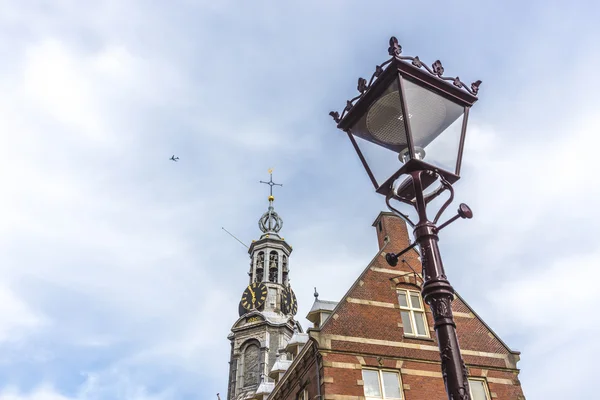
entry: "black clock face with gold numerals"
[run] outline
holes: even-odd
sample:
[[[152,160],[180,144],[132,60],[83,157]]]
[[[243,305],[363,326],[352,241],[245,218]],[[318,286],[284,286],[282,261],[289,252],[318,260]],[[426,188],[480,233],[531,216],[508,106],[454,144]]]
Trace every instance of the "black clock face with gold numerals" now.
[[[284,288],[281,293],[281,310],[284,314],[288,315],[289,313],[288,294],[288,290]]]
[[[246,310],[251,310],[260,308],[264,303],[266,299],[267,295],[267,288],[263,283],[254,282],[246,288],[242,296],[241,303],[242,307]]]
[[[282,295],[283,299],[283,308],[282,310],[285,314],[289,314],[296,315],[297,311],[297,304],[296,297],[292,289],[288,288],[289,289],[285,289]]]

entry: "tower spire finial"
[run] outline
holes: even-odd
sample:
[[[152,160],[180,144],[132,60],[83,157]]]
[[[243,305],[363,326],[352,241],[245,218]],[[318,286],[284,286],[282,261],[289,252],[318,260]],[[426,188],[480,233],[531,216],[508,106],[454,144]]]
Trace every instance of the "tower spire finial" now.
[[[273,190],[273,186],[284,186],[281,184],[273,182],[272,176],[273,168],[269,168],[268,172],[270,176],[270,181],[260,181],[260,183],[267,184],[270,186],[270,190],[269,199],[268,197],[270,204],[273,200],[274,202]]]
[[[270,186],[270,193],[268,198],[269,204],[268,211],[263,215],[259,221],[259,227],[264,234],[273,233],[278,233],[283,225],[283,221],[274,210],[273,205],[274,198],[273,193],[273,186],[284,186],[281,184],[273,182],[272,175],[273,170],[271,167],[268,171],[270,176],[270,181],[260,181],[260,183],[267,184]]]
[[[318,288],[314,287],[314,295],[315,299],[318,299],[319,293],[318,294],[317,289]]]

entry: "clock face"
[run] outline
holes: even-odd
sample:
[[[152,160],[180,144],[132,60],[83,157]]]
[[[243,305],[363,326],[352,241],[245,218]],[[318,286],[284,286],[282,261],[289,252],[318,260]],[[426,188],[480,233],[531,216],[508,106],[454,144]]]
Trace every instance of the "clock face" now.
[[[254,282],[246,288],[242,296],[241,303],[242,307],[247,311],[257,309],[263,305],[266,299],[267,295],[267,288],[263,283]]]
[[[292,315],[296,315],[297,311],[297,300],[295,294],[292,290],[291,288],[289,289],[291,301],[290,304],[290,311]]]
[[[290,313],[288,296],[289,294],[288,290],[284,288],[281,294],[281,310],[284,314],[288,315]]]
[[[282,310],[285,314],[289,314],[296,315],[297,311],[297,304],[296,297],[292,289],[288,287],[283,293],[283,305]]]

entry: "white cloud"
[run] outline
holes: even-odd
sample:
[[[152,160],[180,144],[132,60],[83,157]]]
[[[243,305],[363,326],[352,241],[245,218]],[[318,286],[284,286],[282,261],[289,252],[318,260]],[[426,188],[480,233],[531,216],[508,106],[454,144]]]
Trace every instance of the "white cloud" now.
[[[581,330],[583,321],[586,320],[586,327],[590,330],[600,330],[600,325],[594,321],[587,321],[585,315],[591,315],[596,304],[600,304],[600,293],[595,290],[595,283],[590,279],[584,278],[593,276],[600,258],[600,249],[590,249],[590,252],[553,260],[541,270],[533,269],[523,271],[518,277],[503,282],[488,293],[487,298],[496,308],[495,312],[501,315],[505,322],[520,330],[536,329],[541,333],[552,330],[558,332],[565,337],[570,337]],[[518,314],[509,310],[519,310]]]
[[[471,18],[489,9],[464,10],[473,23],[450,34],[438,34],[449,26],[431,29],[438,41],[424,41],[416,36],[423,18],[409,18],[397,29],[397,13],[357,2],[307,3],[291,7],[262,2],[242,5],[225,2],[181,2],[164,9],[135,2],[106,1],[92,6],[62,0],[42,8],[4,3],[0,17],[0,142],[0,241],[0,343],[2,355],[0,397],[10,399],[163,399],[208,398],[226,391],[228,348],[226,335],[235,318],[247,266],[246,252],[219,229],[224,226],[246,241],[257,237],[256,220],[265,209],[264,190],[257,182],[269,166],[286,185],[278,195],[276,207],[286,222],[284,235],[296,249],[290,261],[292,282],[300,301],[300,320],[311,305],[313,285],[328,300],[341,296],[376,251],[375,236],[370,224],[384,203],[370,192],[369,182],[328,118],[329,104],[343,105],[345,93],[352,94],[356,74],[365,74],[384,55],[389,34],[403,35],[408,48],[452,52],[456,61],[470,48],[482,55],[477,65],[486,65],[500,52],[470,38],[464,49],[451,45],[462,29],[490,32],[489,21]],[[533,249],[538,262],[517,260],[536,237],[543,245],[554,237],[569,243],[562,224],[591,215],[574,235],[594,234],[598,215],[592,207],[570,207],[568,215],[560,208],[574,202],[574,194],[583,193],[589,205],[599,200],[594,170],[597,118],[590,113],[593,96],[567,107],[567,119],[543,106],[554,90],[537,86],[545,78],[522,84],[513,124],[499,124],[482,88],[482,101],[473,110],[464,177],[456,193],[473,205],[476,218],[459,230],[459,222],[443,232],[443,248],[465,249],[466,238],[478,237],[478,248],[461,252],[444,251],[451,265],[465,266],[450,274],[465,283],[469,276],[485,276],[513,296],[509,305],[474,289],[466,300],[484,308],[484,316],[510,337],[526,330],[522,365],[539,372],[542,358],[567,329],[541,340],[549,320],[537,308],[566,310],[546,289],[559,290],[568,269],[589,273],[599,253],[596,247],[577,248],[579,256],[551,259],[546,248]],[[592,76],[594,63],[582,55],[571,64],[578,90],[590,90],[579,77]],[[410,11],[431,21],[446,21],[447,14],[424,6]],[[524,371],[525,393],[539,393],[544,379]],[[521,62],[531,66],[551,45],[528,56],[530,45],[522,43]],[[522,72],[502,63],[499,73],[507,79]],[[577,296],[577,302],[597,302],[589,290]],[[527,129],[534,126],[552,134],[535,138]],[[510,97],[496,79],[496,99]],[[527,32],[524,28],[503,34],[503,40]],[[528,290],[530,281],[542,270],[548,272]],[[552,118],[531,120],[541,109]],[[173,152],[182,157],[178,164],[167,161]],[[577,361],[565,352],[557,353],[561,360]],[[347,92],[332,96],[341,84]],[[574,328],[578,312],[566,324]],[[537,37],[546,38],[551,23]],[[381,21],[371,28],[366,20]]]
[[[84,135],[88,138],[101,143],[113,137],[113,133],[105,126],[97,103],[98,95],[94,87],[95,76],[86,76],[87,71],[78,64],[80,60],[69,53],[59,41],[50,39],[28,49],[23,70],[24,102],[39,107],[39,111],[74,131],[74,133]]]
[[[38,329],[48,322],[42,317],[36,314],[23,300],[18,298],[10,288],[5,286],[0,286],[0,343],[7,341],[13,342],[25,338],[27,334]]]
[[[51,386],[41,386],[30,392],[26,394],[22,392],[15,388],[8,388],[0,391],[0,397],[4,400],[75,400],[64,396],[55,391]]]
[[[553,398],[557,392],[563,393],[573,391],[577,392],[588,386],[594,369],[594,360],[581,354],[596,354],[600,349],[596,339],[600,333],[600,324],[591,317],[600,301],[600,294],[596,289],[594,281],[588,278],[594,276],[600,256],[600,249],[596,248],[584,253],[556,259],[539,269],[533,268],[494,287],[486,296],[491,308],[487,310],[496,324],[502,324],[502,331],[509,331],[525,337],[521,357],[522,381],[528,383],[524,386],[525,394],[537,398]],[[545,384],[549,377],[556,376],[556,365],[577,366],[577,368],[567,368],[562,371],[561,379],[556,378],[557,386]]]

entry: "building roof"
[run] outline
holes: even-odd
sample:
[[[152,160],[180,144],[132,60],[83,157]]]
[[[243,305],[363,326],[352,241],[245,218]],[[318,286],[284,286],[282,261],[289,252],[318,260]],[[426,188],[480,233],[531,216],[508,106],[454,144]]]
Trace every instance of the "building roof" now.
[[[289,367],[292,363],[292,362],[293,361],[282,358],[278,353],[277,358],[277,359],[270,371],[269,376],[269,377],[273,378],[277,377],[279,373],[284,373]]]
[[[320,300],[317,298],[313,304],[313,305],[309,313],[309,314],[313,312],[320,311],[329,311],[329,312],[333,311],[336,306],[339,303],[334,301]]]
[[[257,395],[269,395],[273,390],[275,386],[275,382],[266,382],[263,380],[258,387],[255,393]]]
[[[330,313],[335,309],[338,303],[334,301],[320,300],[316,297],[312,307],[306,317],[311,322],[315,323],[318,319],[317,315],[323,312]]]
[[[393,371],[397,370],[414,398],[432,398],[429,392],[437,394],[432,397],[440,398],[444,388],[443,375],[439,373],[440,354],[433,328],[434,321],[430,310],[421,303],[426,319],[427,337],[419,338],[406,331],[399,308],[398,290],[408,290],[417,293],[422,284],[419,273],[414,272],[414,265],[421,264],[415,253],[408,253],[406,259],[414,264],[401,264],[396,267],[390,267],[384,257],[389,248],[405,246],[407,239],[401,230],[396,230],[402,235],[390,235],[390,242],[380,240],[380,248],[376,254],[339,302],[319,300],[315,289],[315,300],[307,318],[314,317],[321,325],[308,329],[310,338],[277,383],[269,398],[275,400],[291,400],[307,386],[310,398],[364,398],[361,368],[385,368]],[[458,335],[461,340],[462,355],[470,369],[463,372],[487,381],[493,397],[522,398],[522,392],[518,378],[518,353],[510,350],[460,297],[456,294],[455,313]],[[307,378],[315,383],[306,386]],[[488,368],[494,372],[488,376]],[[504,393],[497,396],[492,393]]]
[[[297,330],[297,328],[295,328],[294,333],[288,342],[286,346],[286,350],[294,346],[302,346],[307,343],[309,339],[309,335],[306,333],[302,333]]]

